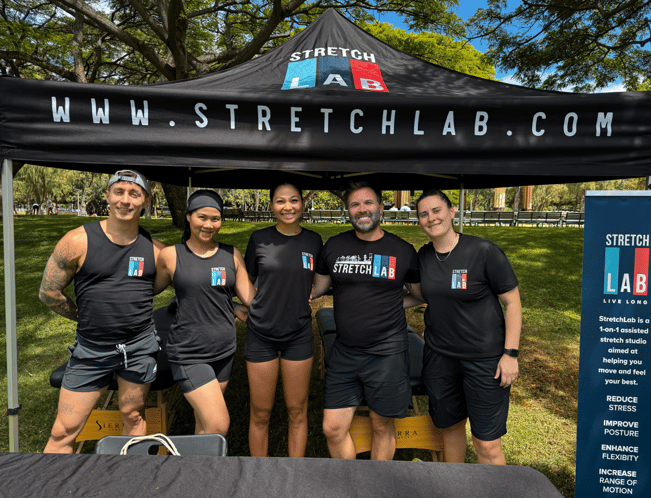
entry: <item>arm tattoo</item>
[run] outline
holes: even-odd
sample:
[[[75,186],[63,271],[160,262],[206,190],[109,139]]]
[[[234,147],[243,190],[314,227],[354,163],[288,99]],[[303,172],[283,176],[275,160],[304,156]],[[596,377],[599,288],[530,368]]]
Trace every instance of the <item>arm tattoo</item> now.
[[[74,321],[78,321],[78,309],[75,303],[67,296],[65,296],[67,300],[61,304],[49,306],[53,311],[66,318],[70,319]]]
[[[43,276],[39,293],[40,299],[55,312],[67,318],[77,321],[77,306],[70,298],[63,293],[63,289],[72,281],[77,269],[78,256],[72,254],[68,245],[63,245],[56,248],[54,252],[48,261]]]

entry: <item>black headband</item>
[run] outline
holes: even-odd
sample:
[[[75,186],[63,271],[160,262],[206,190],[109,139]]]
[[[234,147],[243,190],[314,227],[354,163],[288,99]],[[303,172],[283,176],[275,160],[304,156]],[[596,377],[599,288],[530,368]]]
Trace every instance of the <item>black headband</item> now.
[[[189,198],[186,213],[190,213],[199,209],[206,207],[212,207],[217,209],[221,212],[223,212],[223,201],[220,195],[213,191],[209,190],[200,190],[193,193]]]

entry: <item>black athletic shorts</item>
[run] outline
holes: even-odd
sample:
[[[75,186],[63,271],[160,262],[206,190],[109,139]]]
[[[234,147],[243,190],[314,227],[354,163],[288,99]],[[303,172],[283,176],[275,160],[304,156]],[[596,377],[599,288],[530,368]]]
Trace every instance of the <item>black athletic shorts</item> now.
[[[68,348],[71,356],[67,364],[62,383],[62,387],[68,390],[76,392],[94,392],[108,386],[113,380],[115,374],[127,381],[136,384],[149,384],[156,379],[157,355],[160,350],[159,341],[155,329],[150,333],[139,337],[127,343],[108,346],[101,346],[95,345],[78,336],[74,345]]]
[[[439,355],[425,345],[423,361],[422,380],[429,397],[429,409],[434,425],[442,430],[469,418],[473,436],[482,441],[492,441],[500,438],[507,433],[506,425],[509,405],[510,386],[506,388],[500,387],[500,379],[494,378],[500,358],[481,360],[462,360]]]
[[[405,418],[411,401],[411,388],[409,375],[410,365],[409,351],[388,355],[363,354],[340,350],[335,343],[327,353],[325,361],[326,365],[324,399],[324,408],[331,409],[353,407],[365,405],[376,414],[389,418]]]
[[[188,393],[214,380],[223,383],[229,380],[232,372],[234,357],[235,353],[211,363],[185,364],[170,363],[172,374],[175,381],[183,393]]]
[[[247,331],[245,338],[245,349],[244,354],[246,361],[253,363],[259,363],[266,362],[278,359],[279,355],[282,359],[293,361],[302,361],[314,357],[314,336],[302,337],[289,341],[280,341],[266,340],[251,332]]]

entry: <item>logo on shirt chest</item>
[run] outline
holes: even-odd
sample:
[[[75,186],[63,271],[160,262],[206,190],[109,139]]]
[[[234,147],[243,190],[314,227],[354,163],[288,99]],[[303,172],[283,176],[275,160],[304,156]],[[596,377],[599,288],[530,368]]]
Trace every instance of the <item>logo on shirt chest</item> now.
[[[467,289],[467,269],[453,269],[452,272],[451,289],[463,289],[461,290]]]
[[[302,252],[302,259],[303,269],[306,269],[311,271],[314,270],[314,259],[312,254],[304,252]]]
[[[226,269],[223,267],[217,267],[215,268],[211,268],[211,286],[226,286]]]
[[[144,270],[144,257],[129,257],[128,276],[131,277],[142,277]]]
[[[338,257],[333,268],[332,273],[345,274],[353,274],[368,275],[375,278],[389,279],[394,280],[396,277],[396,257],[370,253],[364,255],[342,256]]]

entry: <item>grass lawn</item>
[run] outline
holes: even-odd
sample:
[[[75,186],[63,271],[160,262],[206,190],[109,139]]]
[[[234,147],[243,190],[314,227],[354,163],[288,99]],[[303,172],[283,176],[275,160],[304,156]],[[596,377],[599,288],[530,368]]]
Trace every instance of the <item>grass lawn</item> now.
[[[521,376],[513,389],[507,434],[502,440],[508,464],[529,466],[545,474],[566,498],[573,498],[574,494],[582,252],[583,230],[574,228],[500,227],[464,227],[465,233],[480,236],[496,242],[507,254],[519,279],[523,306],[523,327],[520,362]],[[65,232],[94,219],[79,217],[21,216],[15,220],[18,344],[19,401],[23,404],[20,416],[20,452],[40,452],[46,443],[56,410],[58,391],[49,386],[49,374],[67,360],[67,346],[74,342],[75,324],[49,311],[37,298],[44,266],[56,243]],[[248,455],[248,387],[243,351],[244,326],[238,321],[238,350],[226,398],[231,416],[231,427],[227,437],[230,455]],[[308,457],[328,457],[327,447],[321,429],[323,384],[319,370],[318,347],[311,380]],[[287,456],[287,417],[280,385],[270,427],[269,452],[272,456]],[[175,388],[165,394],[176,412],[169,431],[173,434],[193,433],[194,418],[188,406]],[[226,221],[218,240],[235,245],[243,252],[252,231],[271,225]],[[164,220],[142,220],[142,225],[165,244],[178,243],[181,233]],[[385,229],[400,236],[418,248],[428,241],[418,226],[388,225]],[[350,229],[350,225],[314,224],[308,227],[321,234],[324,240],[344,230]],[[395,459],[432,461],[429,452],[421,450],[398,450]],[[408,323],[421,335],[424,329],[422,307],[407,311]],[[0,427],[0,452],[8,449],[8,425],[5,421]],[[170,288],[155,298],[155,308],[166,305],[173,294]],[[6,362],[0,362],[0,392],[7,393]],[[314,311],[323,306],[331,306],[331,298],[325,297],[314,302]],[[476,462],[476,456],[470,444],[466,458],[467,462]],[[6,351],[5,333],[0,335],[0,350]],[[4,331],[4,292],[0,310]],[[426,411],[427,399],[422,397],[418,403]],[[84,452],[92,452],[93,442],[85,446]]]

